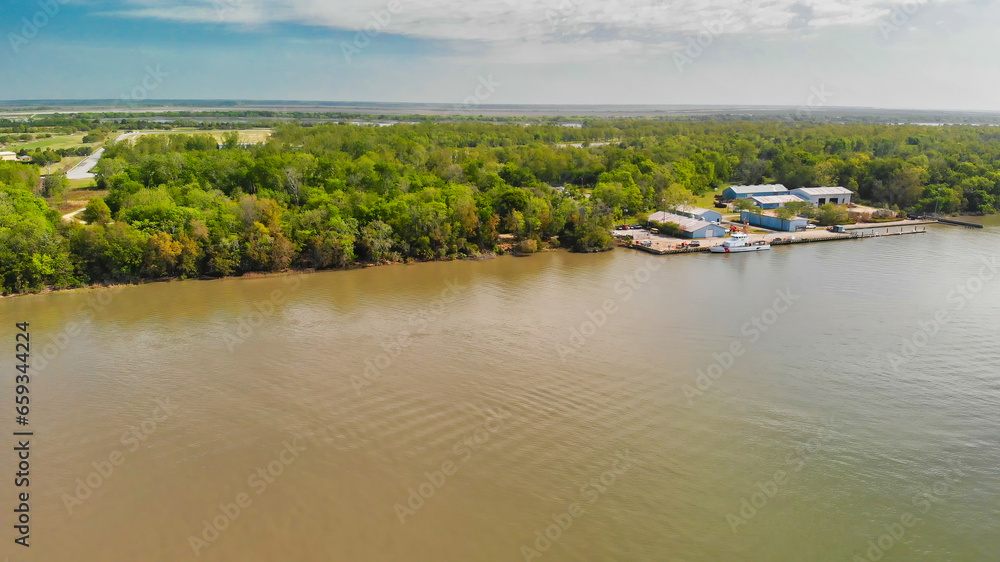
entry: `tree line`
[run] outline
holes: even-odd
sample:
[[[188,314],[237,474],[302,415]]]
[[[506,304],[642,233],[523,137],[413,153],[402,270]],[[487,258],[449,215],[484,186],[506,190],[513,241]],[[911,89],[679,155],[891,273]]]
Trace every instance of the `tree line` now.
[[[858,200],[889,208],[950,212],[993,212],[1000,198],[1000,134],[989,128],[722,122],[591,121],[581,128],[547,125],[424,122],[379,128],[342,124],[280,124],[267,144],[243,146],[234,132],[221,145],[210,135],[153,135],[108,145],[97,170],[97,184],[108,195],[92,200],[82,216],[88,224],[63,221],[33,191],[39,186],[38,167],[13,163],[0,165],[0,280],[4,294],[91,283],[130,282],[148,278],[218,276],[293,268],[336,268],[362,262],[452,259],[511,249],[527,252],[555,245],[586,252],[611,248],[609,226],[732,184],[782,183],[789,187],[840,185],[852,189]]]

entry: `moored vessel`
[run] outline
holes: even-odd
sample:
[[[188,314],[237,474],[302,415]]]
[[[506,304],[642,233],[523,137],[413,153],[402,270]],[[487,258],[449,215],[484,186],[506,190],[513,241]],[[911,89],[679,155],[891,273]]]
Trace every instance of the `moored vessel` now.
[[[734,232],[730,240],[726,240],[722,245],[710,247],[710,252],[715,253],[728,253],[751,252],[766,250],[771,248],[770,244],[764,241],[751,242],[748,234],[744,232]]]

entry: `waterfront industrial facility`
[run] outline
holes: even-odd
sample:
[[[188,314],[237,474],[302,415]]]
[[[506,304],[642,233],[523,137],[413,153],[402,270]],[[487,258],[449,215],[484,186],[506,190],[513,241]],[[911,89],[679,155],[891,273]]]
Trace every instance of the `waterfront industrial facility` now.
[[[893,221],[897,212],[852,204],[853,191],[843,187],[809,187],[790,190],[780,184],[727,187],[716,198],[718,207],[725,207],[726,212],[685,205],[650,214],[645,225],[619,227],[613,233],[619,244],[656,254],[705,252],[724,243],[729,235],[738,233],[752,243],[778,245],[924,233],[927,225],[939,222],[964,226],[977,226],[961,221],[903,217]],[[845,209],[845,224],[836,224],[827,228],[818,228],[803,208],[813,209],[831,204]],[[732,203],[740,199],[751,200],[755,208],[748,210],[744,204],[738,214],[729,211]],[[800,204],[782,212],[777,211],[791,204]],[[797,207],[798,213],[788,212]]]

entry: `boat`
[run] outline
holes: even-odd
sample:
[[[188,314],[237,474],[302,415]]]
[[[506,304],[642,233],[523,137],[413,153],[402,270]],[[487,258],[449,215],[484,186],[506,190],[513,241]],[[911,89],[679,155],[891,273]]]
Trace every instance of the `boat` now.
[[[772,249],[770,244],[765,241],[750,242],[749,234],[743,232],[734,232],[730,240],[726,240],[721,246],[714,246],[710,248],[710,253],[726,253],[753,252]]]

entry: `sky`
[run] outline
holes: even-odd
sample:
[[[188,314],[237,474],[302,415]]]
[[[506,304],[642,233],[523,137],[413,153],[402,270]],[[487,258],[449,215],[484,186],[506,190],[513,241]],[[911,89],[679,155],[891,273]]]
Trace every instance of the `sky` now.
[[[482,104],[649,104],[827,106],[1000,111],[1000,2],[979,0],[735,0],[463,0],[25,0],[0,0],[0,99],[228,99],[447,103],[469,108]]]

